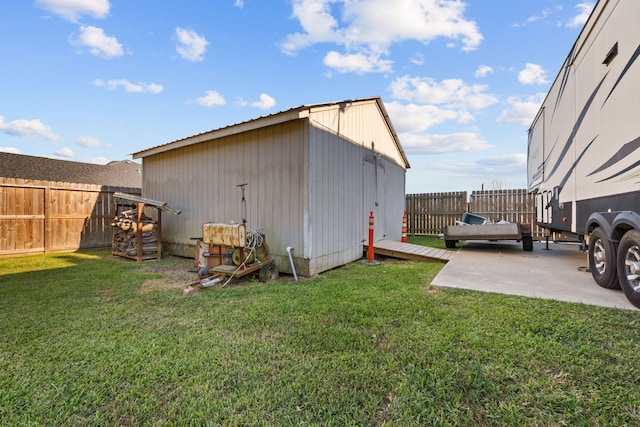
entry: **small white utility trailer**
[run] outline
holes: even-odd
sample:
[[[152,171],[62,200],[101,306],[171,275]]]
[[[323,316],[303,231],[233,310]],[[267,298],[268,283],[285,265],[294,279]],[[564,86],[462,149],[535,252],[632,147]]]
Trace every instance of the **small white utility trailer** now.
[[[488,240],[492,241],[507,240],[514,240],[521,241],[524,251],[533,251],[533,242],[531,232],[531,227],[529,224],[507,223],[496,223],[494,224],[478,224],[450,225],[446,226],[444,232],[445,246],[448,248],[455,248],[456,243],[461,240]]]
[[[574,236],[588,252],[589,267],[595,281],[604,288],[621,287],[632,304],[640,308],[640,28],[640,1],[626,0],[599,0],[572,48],[529,130],[528,151],[528,187],[536,195],[537,223],[552,231]]]

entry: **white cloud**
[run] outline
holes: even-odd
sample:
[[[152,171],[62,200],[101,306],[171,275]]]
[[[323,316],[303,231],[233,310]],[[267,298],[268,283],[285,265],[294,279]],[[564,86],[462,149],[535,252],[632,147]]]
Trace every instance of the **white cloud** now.
[[[520,71],[518,75],[518,79],[521,84],[536,84],[541,85],[549,83],[546,77],[546,72],[540,65],[529,63],[527,63],[524,69]]]
[[[236,103],[238,106],[243,107],[249,106],[265,110],[271,108],[276,105],[276,100],[268,94],[263,93],[260,96],[258,101],[253,101],[253,102],[242,99],[239,99]]]
[[[17,154],[22,154],[21,150],[17,149],[19,148],[11,147],[0,147],[0,152],[10,153]]]
[[[243,8],[244,4],[244,1],[242,0],[235,0],[234,2],[234,6],[241,8]]]
[[[421,132],[447,121],[456,121],[461,123],[465,123],[473,120],[473,118],[469,113],[447,109],[442,109],[432,105],[419,105],[411,103],[406,105],[395,102],[384,103],[397,133],[410,133]]]
[[[289,34],[281,45],[282,50],[286,53],[292,54],[299,50],[307,47],[316,43],[329,42],[339,42],[340,37],[335,30],[338,24],[337,20],[330,14],[330,3],[325,0],[313,1],[315,0],[294,0],[293,5],[293,18],[297,18],[305,32],[301,33]]]
[[[195,102],[199,105],[206,107],[212,107],[218,105],[225,105],[226,101],[223,96],[216,91],[210,90],[206,91],[204,96],[196,98]]]
[[[140,82],[136,84],[132,83],[125,79],[117,79],[105,81],[99,79],[94,80],[94,85],[101,87],[105,87],[109,90],[114,90],[119,87],[123,87],[127,93],[146,93],[157,94],[163,91],[164,87],[161,85],[153,83],[146,83]]]
[[[59,141],[61,139],[55,134],[54,134],[49,126],[42,123],[39,119],[27,120],[21,119],[8,122],[4,122],[4,117],[0,115],[0,130],[9,135],[30,138],[43,138],[53,142]]]
[[[440,82],[437,82],[429,78],[403,76],[396,79],[391,83],[390,88],[392,92],[392,96],[397,99],[417,102],[423,104],[440,104],[450,108],[472,109],[475,110],[483,109],[498,102],[497,98],[493,95],[486,93],[487,86],[478,84],[470,85],[459,79],[447,79]]]
[[[477,69],[475,73],[475,77],[485,77],[489,74],[494,72],[494,70],[492,67],[484,65],[480,65]]]
[[[399,138],[406,152],[410,154],[439,154],[455,152],[465,152],[483,150],[493,148],[482,136],[476,133],[466,132],[462,133],[458,133],[439,135],[400,134]]]
[[[510,97],[508,100],[509,108],[502,111],[501,115],[497,118],[496,123],[501,124],[519,124],[529,126],[534,119],[546,95],[542,93],[540,93],[523,100],[516,97]]]
[[[485,168],[499,171],[516,170],[514,169],[520,170],[527,167],[527,155],[523,153],[518,153],[516,154],[508,154],[492,157],[477,160],[477,163]]]
[[[105,165],[110,162],[110,160],[104,157],[91,157],[89,158],[83,158],[82,161],[88,163],[101,165]]]
[[[102,143],[96,138],[90,136],[82,135],[77,138],[77,144],[89,148],[96,148],[102,146]]]
[[[534,15],[528,18],[527,21],[528,23],[532,23],[540,20],[544,20],[546,18],[551,14],[551,10],[547,8],[545,8],[541,13],[540,15]]]
[[[347,73],[351,72],[361,74],[371,72],[387,72],[391,70],[392,61],[381,59],[379,54],[373,54],[367,55],[363,52],[351,54],[341,54],[335,51],[331,51],[324,57],[324,64],[329,67],[341,73]]]
[[[465,19],[464,15],[466,4],[459,1],[423,0],[397,0],[393,2],[386,0],[294,0],[292,16],[299,21],[303,31],[286,36],[280,46],[284,53],[293,54],[300,50],[319,43],[332,43],[345,47],[345,53],[337,55],[333,52],[326,63],[329,67],[336,63],[342,71],[365,72],[380,71],[379,67],[372,67],[371,63],[383,64],[390,69],[391,61],[371,61],[371,59],[389,54],[389,47],[394,44],[409,40],[416,40],[426,44],[438,38],[444,38],[455,41],[454,45],[461,45],[461,50],[475,50],[479,45],[483,38],[475,22]],[[346,68],[344,58],[360,59]],[[344,59],[336,62],[330,60]],[[369,61],[361,61],[368,57]]]
[[[35,2],[36,6],[60,16],[69,21],[76,23],[81,15],[87,15],[96,18],[104,18],[108,15],[110,7],[110,2],[107,0],[36,0]]]
[[[436,170],[451,172],[454,176],[467,176],[483,178],[489,180],[493,177],[516,176],[523,176],[526,172],[527,155],[522,153],[517,153],[485,158],[471,162],[447,163],[442,162],[429,164],[429,168]]]
[[[121,56],[125,53],[122,46],[115,37],[106,35],[103,29],[98,27],[81,25],[80,28],[80,34],[76,37],[72,36],[70,42],[75,45],[88,47],[91,54],[108,59]]]
[[[583,26],[586,22],[594,7],[594,2],[587,2],[585,3],[580,3],[575,6],[576,9],[578,9],[578,14],[570,21],[566,25],[566,27],[571,28],[578,28]]]
[[[178,45],[175,50],[185,59],[189,61],[198,62],[203,61],[206,50],[209,43],[204,36],[200,36],[196,32],[178,27],[175,32],[178,39]]]
[[[259,108],[265,110],[271,108],[276,105],[276,100],[272,97],[266,93],[262,93],[259,97],[259,101],[256,101],[250,104],[253,107]]]
[[[58,156],[66,158],[73,158],[74,156],[74,154],[72,150],[68,147],[63,147],[55,151],[55,154]]]
[[[411,58],[411,62],[416,65],[422,65],[425,63],[425,59],[423,54],[422,53],[418,53]]]

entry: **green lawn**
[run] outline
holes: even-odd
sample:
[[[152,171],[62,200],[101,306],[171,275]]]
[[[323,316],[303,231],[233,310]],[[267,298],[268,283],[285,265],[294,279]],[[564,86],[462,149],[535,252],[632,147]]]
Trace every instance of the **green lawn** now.
[[[442,265],[388,260],[375,267],[357,262],[296,283],[289,276],[271,284],[250,281],[182,297],[182,282],[196,276],[186,272],[192,261],[172,258],[141,263],[112,257],[108,251],[81,252],[0,259],[0,425],[118,425],[220,425],[451,426],[640,425],[639,312],[452,289],[435,289],[428,286]]]
[[[419,236],[407,236],[407,242],[410,243],[415,244],[437,248],[442,249],[448,249],[445,245],[445,240],[440,238],[436,236],[429,236],[431,235],[423,236]],[[461,246],[463,242],[460,242],[457,246]]]

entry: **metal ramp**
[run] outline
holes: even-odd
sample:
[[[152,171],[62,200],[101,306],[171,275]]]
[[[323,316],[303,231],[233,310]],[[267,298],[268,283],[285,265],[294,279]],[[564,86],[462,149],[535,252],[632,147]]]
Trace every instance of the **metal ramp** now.
[[[377,254],[401,259],[421,261],[434,261],[446,263],[457,252],[447,250],[428,247],[420,245],[387,240],[381,240],[374,243],[374,253]],[[368,249],[365,245],[365,251]]]

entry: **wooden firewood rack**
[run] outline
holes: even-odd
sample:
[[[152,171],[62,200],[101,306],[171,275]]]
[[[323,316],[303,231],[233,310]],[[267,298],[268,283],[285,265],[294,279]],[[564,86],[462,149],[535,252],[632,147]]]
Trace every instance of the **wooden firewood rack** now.
[[[169,207],[166,202],[149,199],[134,195],[124,193],[114,192],[115,208],[116,219],[125,207],[133,207],[137,208],[137,221],[135,235],[136,233],[136,251],[135,255],[117,250],[115,242],[116,230],[112,230],[112,255],[115,255],[135,260],[139,262],[144,260],[161,259],[162,253],[162,211],[168,212],[174,215],[179,215],[181,211]],[[152,253],[144,253],[143,248],[143,225],[144,209],[147,205],[148,206],[156,209],[156,232],[157,236],[156,251]]]

